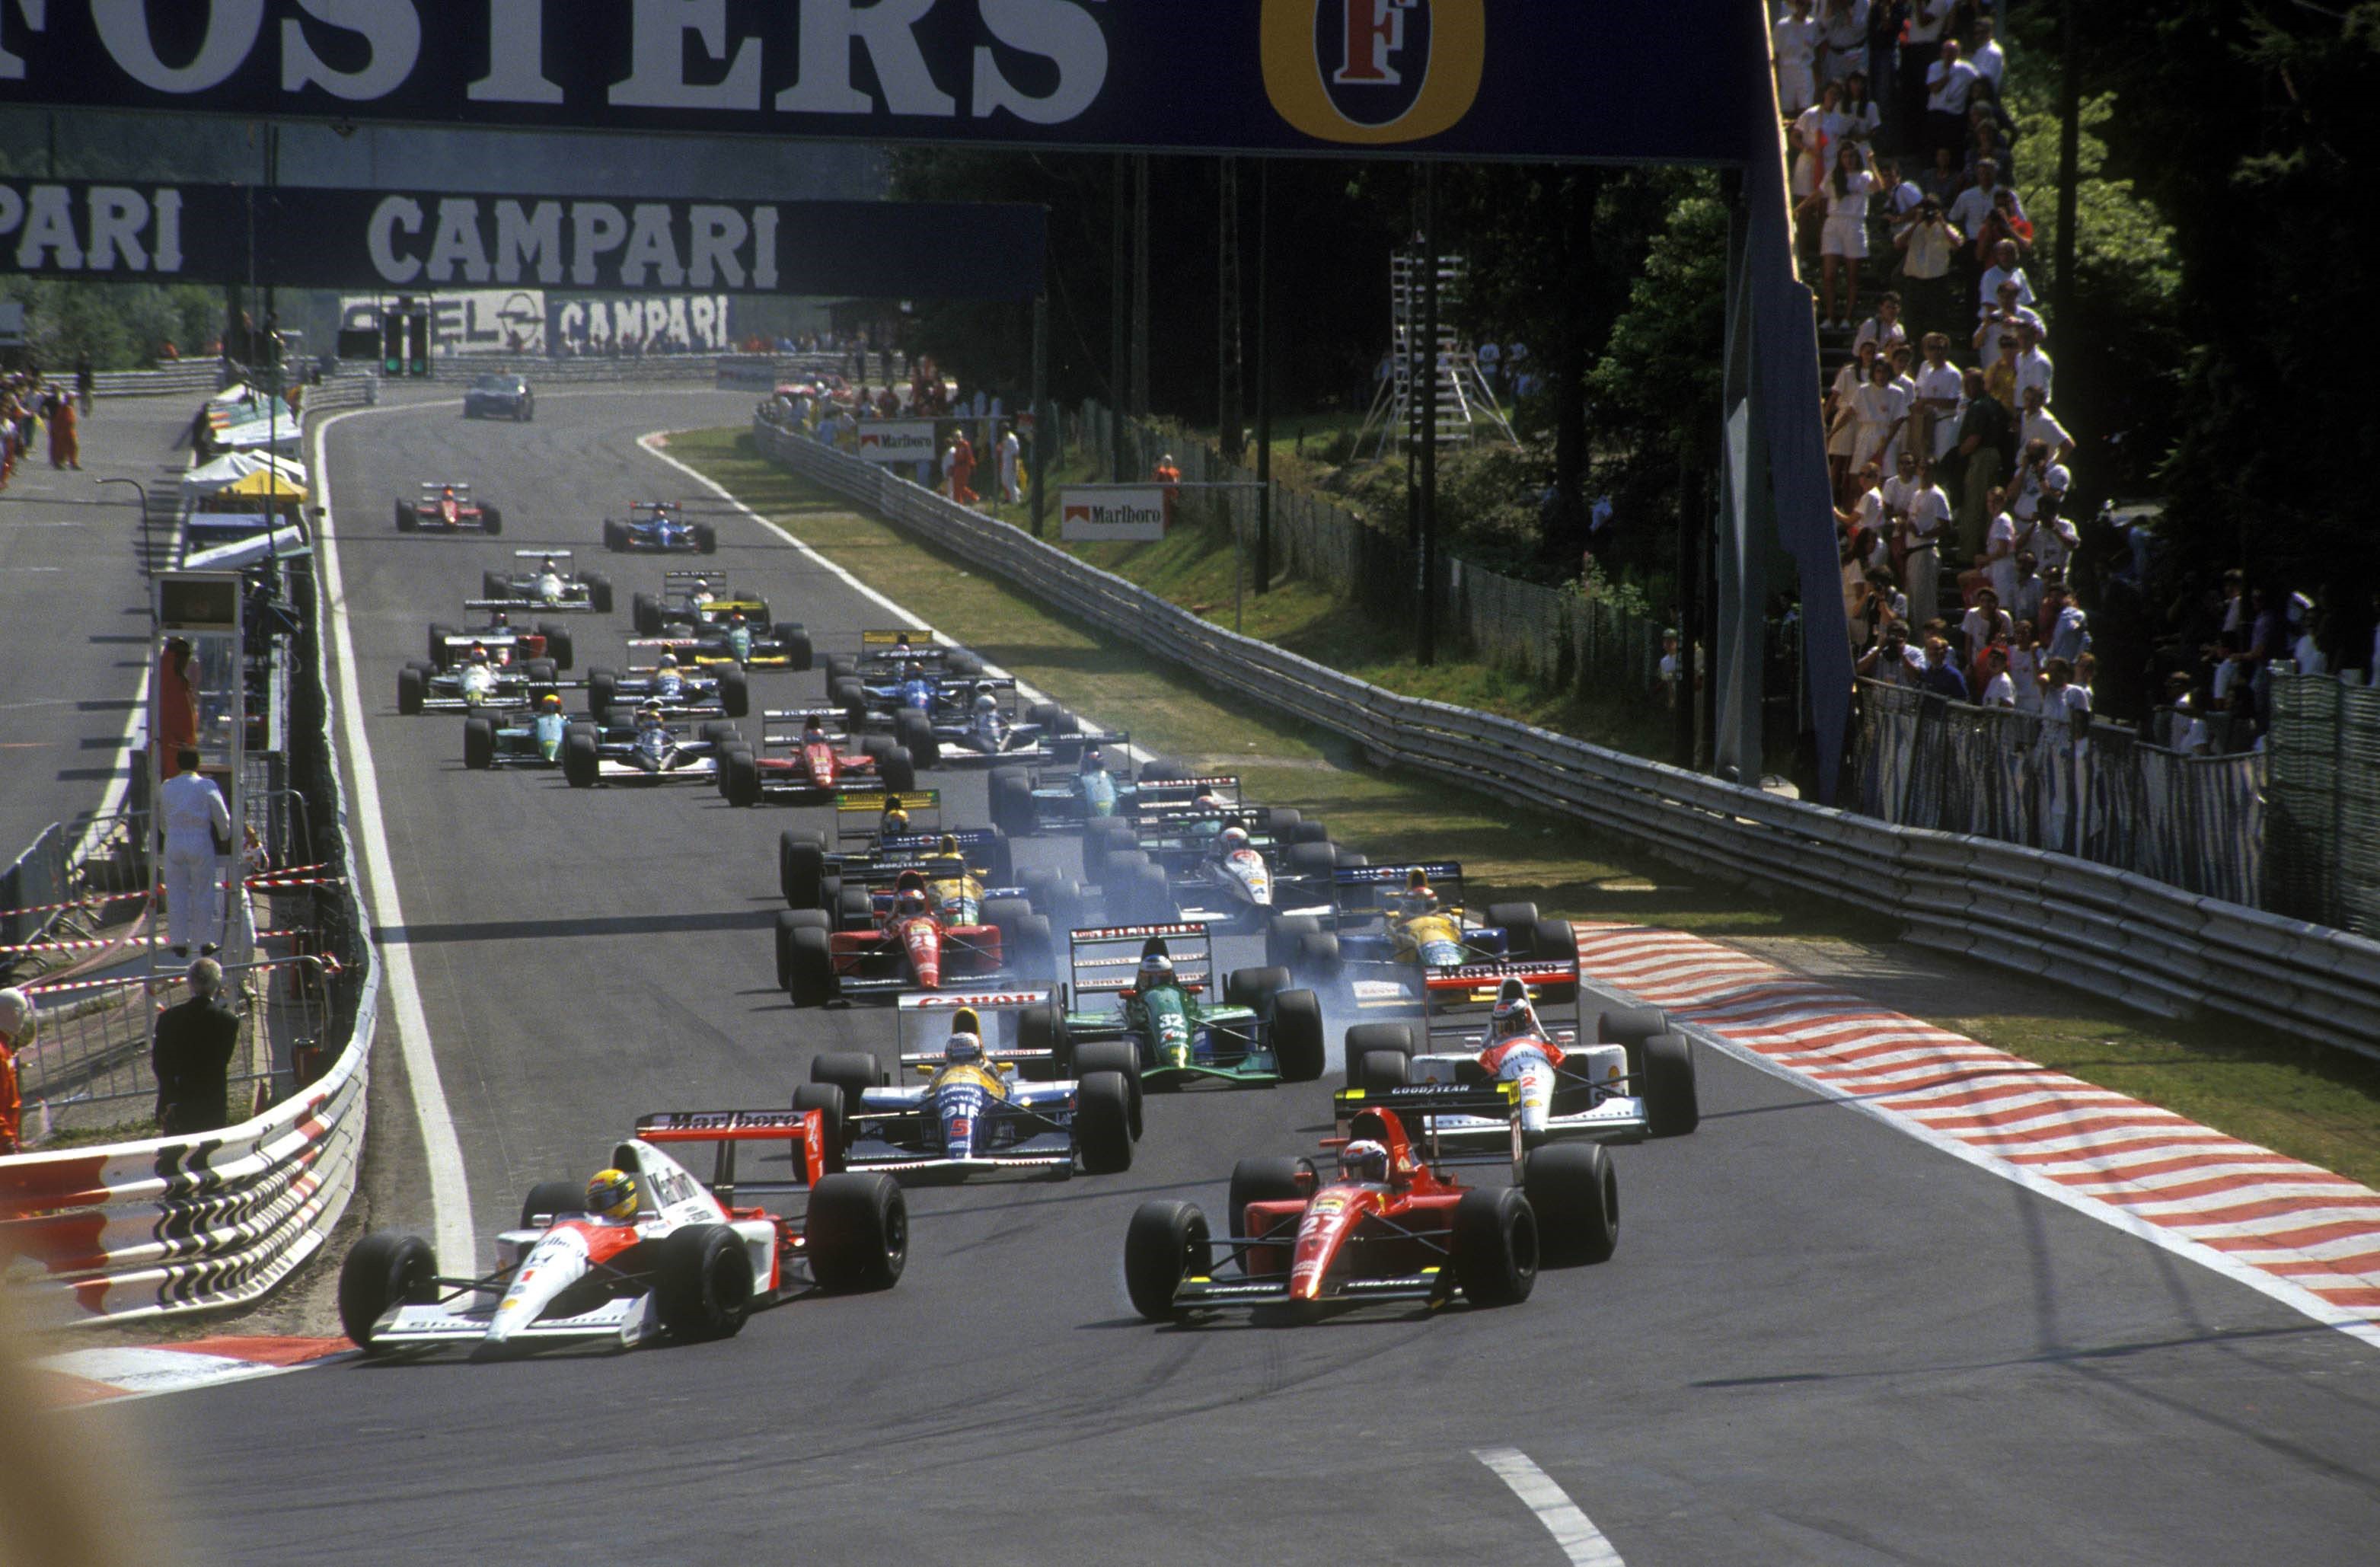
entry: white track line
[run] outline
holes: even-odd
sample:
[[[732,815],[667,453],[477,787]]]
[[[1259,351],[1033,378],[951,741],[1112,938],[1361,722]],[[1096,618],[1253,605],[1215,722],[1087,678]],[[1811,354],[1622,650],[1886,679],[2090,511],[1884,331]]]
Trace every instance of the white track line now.
[[[749,506],[722,485],[666,452],[662,445],[675,431],[662,431],[643,436],[638,443],[650,455],[683,473],[800,553],[806,559],[908,626],[928,626],[933,623],[895,602],[845,569],[822,555],[794,534]],[[1020,679],[1015,687],[1019,696],[1028,702],[1050,701],[1054,698]],[[1128,759],[1137,765],[1154,759],[1154,754],[1135,746],[1121,747]],[[959,645],[937,630],[936,641],[952,646]],[[987,665],[988,672],[1005,676],[1009,672]]]
[[[1512,1448],[1473,1449],[1473,1455],[1500,1477],[1544,1524],[1573,1567],[1625,1567],[1621,1556],[1561,1488],[1521,1451]]]
[[[443,1087],[407,941],[382,942],[381,951],[393,1021],[427,1162],[437,1254],[445,1271],[476,1271],[477,1246],[462,1150]],[[353,417],[458,404],[425,404],[349,410],[333,415],[317,425],[311,437],[312,470],[320,513],[317,536],[338,664],[338,709],[356,792],[350,821],[360,828],[369,891],[369,919],[378,929],[403,929],[405,917],[382,820],[376,771],[366,734],[337,543],[324,444],[330,428]]]

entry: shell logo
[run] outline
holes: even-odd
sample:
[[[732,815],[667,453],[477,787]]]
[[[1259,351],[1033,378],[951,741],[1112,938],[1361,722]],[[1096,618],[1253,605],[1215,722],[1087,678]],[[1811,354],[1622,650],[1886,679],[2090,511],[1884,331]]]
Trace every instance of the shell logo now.
[[[1483,77],[1486,48],[1486,0],[1264,0],[1261,23],[1262,67],[1267,91],[1277,112],[1295,129],[1319,140],[1353,145],[1391,145],[1425,140],[1458,126],[1475,103]]]

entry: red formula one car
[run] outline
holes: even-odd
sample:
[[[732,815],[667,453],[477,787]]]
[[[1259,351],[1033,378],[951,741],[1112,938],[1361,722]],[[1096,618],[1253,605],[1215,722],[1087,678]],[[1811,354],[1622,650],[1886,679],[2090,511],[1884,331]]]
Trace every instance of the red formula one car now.
[[[873,785],[898,794],[916,788],[916,771],[911,752],[884,735],[861,736],[855,751],[850,735],[841,731],[843,713],[837,709],[766,711],[761,750],[738,746],[722,758],[719,790],[731,806],[745,807],[768,802],[814,806],[836,801],[839,792]],[[797,722],[802,725],[798,732],[768,732],[766,723]]]
[[[988,889],[953,846],[903,869],[844,869],[840,910],[790,909],[778,916],[778,974],[795,1005],[816,1005],[838,999],[938,990],[952,982],[984,989],[1046,979],[1053,965],[1053,944],[1047,917],[1036,914],[1020,889]]]
[[[1459,1297],[1480,1307],[1516,1304],[1531,1294],[1539,1265],[1605,1260],[1617,1244],[1617,1197],[1609,1154],[1597,1144],[1570,1144],[1523,1152],[1513,1096],[1502,1089],[1445,1085],[1339,1096],[1341,1136],[1324,1141],[1340,1153],[1337,1179],[1328,1180],[1305,1159],[1244,1160],[1233,1169],[1230,1191],[1231,1233],[1216,1238],[1199,1209],[1175,1200],[1145,1202],[1132,1219],[1124,1248],[1127,1289],[1135,1308],[1150,1320],[1170,1320],[1220,1308],[1282,1307],[1302,1319],[1377,1302],[1415,1301],[1435,1309]],[[1421,1121],[1425,1107],[1466,1115],[1505,1114],[1512,1128],[1512,1186],[1466,1187],[1448,1174],[1449,1164],[1492,1160],[1449,1159],[1435,1142],[1417,1146],[1405,1128]],[[1219,1261],[1233,1264],[1237,1278],[1217,1278]]]
[[[395,502],[395,525],[399,532],[431,531],[448,532],[478,530],[493,537],[502,530],[502,515],[498,508],[474,500],[469,485],[452,481],[422,483],[420,497],[409,501],[401,497]]]

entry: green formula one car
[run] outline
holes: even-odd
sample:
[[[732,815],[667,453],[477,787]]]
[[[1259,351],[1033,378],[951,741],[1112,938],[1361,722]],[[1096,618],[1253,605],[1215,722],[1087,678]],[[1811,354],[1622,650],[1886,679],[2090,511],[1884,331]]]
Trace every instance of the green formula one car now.
[[[1317,1080],[1327,1065],[1320,1001],[1311,990],[1292,990],[1285,968],[1235,970],[1227,978],[1220,1003],[1212,999],[1212,937],[1202,924],[1180,923],[1077,929],[1071,941],[1072,984],[1055,1002],[1022,1014],[1020,1048],[1050,1050],[1062,1071],[1093,1046],[1103,1058],[1122,1043],[1135,1058],[1135,1086],[1163,1090],[1212,1082],[1243,1087]],[[1094,1008],[1094,998],[1113,998],[1115,1005]]]

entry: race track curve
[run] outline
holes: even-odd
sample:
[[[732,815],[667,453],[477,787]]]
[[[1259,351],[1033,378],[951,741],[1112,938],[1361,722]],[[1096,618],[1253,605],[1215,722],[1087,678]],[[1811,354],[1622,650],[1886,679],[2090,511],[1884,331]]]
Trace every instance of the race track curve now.
[[[582,1563],[706,1560],[1257,1562],[1602,1561],[1589,1541],[1568,1548],[1477,1452],[1516,1449],[1561,1488],[1627,1563],[2367,1562],[2380,1529],[2380,1367],[2374,1352],[2254,1293],[1706,1051],[1698,1135],[1616,1151],[1626,1227],[1611,1262],[1543,1275],[1532,1300],[1511,1310],[1378,1314],[1305,1328],[1153,1329],[1133,1318],[1121,1283],[1121,1237],[1134,1205],[1159,1193],[1219,1209],[1235,1157],[1310,1151],[1329,1115],[1322,1087],[1152,1099],[1136,1165],[1120,1177],[912,1192],[914,1255],[897,1291],[784,1305],[723,1344],[496,1365],[344,1363],[298,1375],[67,1416],[97,1436],[136,1421],[152,1452],[185,1456],[166,1492],[196,1560],[287,1562],[504,1559]],[[573,793],[555,775],[466,773],[455,719],[394,716],[395,669],[509,549],[552,541],[595,557],[596,519],[632,499],[695,492],[634,438],[747,418],[748,395],[654,392],[541,397],[535,425],[466,424],[452,405],[378,410],[341,423],[327,441],[365,715],[407,924],[383,935],[410,951],[481,1234],[508,1224],[530,1183],[587,1176],[641,1111],[783,1104],[816,1050],[891,1045],[888,1010],[796,1014],[769,982],[776,832],[821,813],[731,811],[708,791]],[[884,616],[748,521],[725,521],[718,564],[833,649]],[[508,514],[502,542],[396,536],[389,503],[423,478],[469,478]],[[387,1039],[373,1113],[382,1160],[419,1162]],[[821,692],[816,674],[756,679],[770,706]],[[650,560],[610,564],[622,602],[659,577]],[[978,778],[941,774],[963,817],[982,799]],[[617,650],[580,622],[580,666]],[[415,1211],[377,1216],[429,1233],[426,1187]]]

